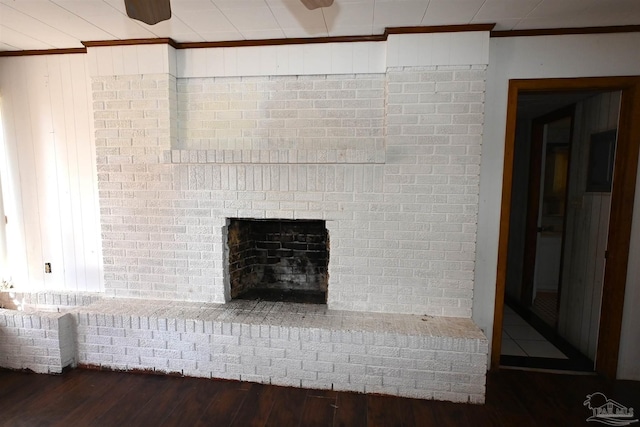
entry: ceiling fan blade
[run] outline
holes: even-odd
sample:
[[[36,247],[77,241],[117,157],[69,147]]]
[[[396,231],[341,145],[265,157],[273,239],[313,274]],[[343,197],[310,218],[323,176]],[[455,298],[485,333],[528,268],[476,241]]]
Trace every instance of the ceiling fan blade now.
[[[141,21],[149,25],[153,25],[157,23],[171,18],[170,0],[124,0],[127,14],[130,18]]]
[[[335,0],[301,0],[302,3],[307,9],[312,10],[322,7],[328,7],[332,5],[334,1]]]

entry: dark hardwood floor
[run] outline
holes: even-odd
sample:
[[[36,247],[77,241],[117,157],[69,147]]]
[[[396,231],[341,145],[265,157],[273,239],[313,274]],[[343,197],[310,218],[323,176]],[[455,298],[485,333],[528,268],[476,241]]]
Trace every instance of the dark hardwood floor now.
[[[597,376],[553,374],[510,370],[489,374],[487,384],[487,400],[485,405],[463,404],[341,392],[298,389],[240,382],[128,373],[75,369],[60,375],[46,375],[0,370],[0,425],[5,426],[303,426],[552,426],[595,425],[586,421],[592,412],[583,405],[587,395],[598,391],[623,405],[640,410],[640,382],[606,380]]]

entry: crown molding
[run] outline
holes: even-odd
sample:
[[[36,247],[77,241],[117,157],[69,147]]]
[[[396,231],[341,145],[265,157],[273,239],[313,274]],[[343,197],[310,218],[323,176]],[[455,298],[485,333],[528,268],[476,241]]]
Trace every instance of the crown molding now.
[[[383,34],[375,35],[278,39],[243,40],[209,42],[177,42],[170,38],[136,39],[89,41],[82,41],[84,48],[10,51],[0,52],[0,57],[88,53],[86,48],[97,47],[167,44],[176,49],[218,48],[233,47],[268,46],[331,43],[382,42],[387,40],[389,35],[443,33],[488,31],[491,38],[513,37],[550,36],[623,33],[640,32],[640,25],[562,28],[535,29],[523,30],[493,30],[495,24],[482,24],[400,27],[387,27]]]
[[[568,28],[531,29],[527,30],[517,30],[491,31],[490,37],[519,37],[542,36],[578,35],[595,34],[608,34],[617,33],[640,32],[640,25],[627,25],[623,26],[584,27]]]
[[[167,44],[175,48],[179,48],[177,42],[170,38],[151,38],[147,39],[132,39],[114,40],[92,41],[83,41],[82,44],[86,47],[97,47],[120,46],[143,45],[163,44]]]
[[[471,24],[467,25],[425,26],[403,27],[387,27],[383,34],[374,35],[323,37],[272,39],[248,40],[240,40],[209,42],[178,42],[170,38],[132,39],[91,41],[82,41],[83,48],[46,50],[12,51],[0,52],[0,57],[7,56],[41,55],[75,53],[87,53],[87,48],[100,47],[121,46],[167,44],[176,49],[218,48],[231,47],[272,46],[329,43],[381,42],[386,41],[389,35],[441,33],[466,32],[485,31],[490,33],[496,24]]]
[[[387,40],[385,35],[373,35],[369,36],[350,36],[328,37],[301,38],[279,39],[242,40],[213,42],[176,42],[176,49],[182,49],[213,48],[236,47],[276,46],[283,45],[315,44],[324,43],[371,42],[378,42]]]
[[[4,51],[0,52],[0,57],[10,57],[27,56],[46,55],[69,54],[86,54],[87,52],[86,46],[83,48],[53,49],[41,50],[31,50],[9,51]]]
[[[454,25],[432,26],[399,27],[389,27],[385,29],[384,35],[386,40],[388,35],[405,34],[444,33],[463,32],[486,31],[492,31],[496,24],[494,23],[489,23],[487,24],[476,24]]]

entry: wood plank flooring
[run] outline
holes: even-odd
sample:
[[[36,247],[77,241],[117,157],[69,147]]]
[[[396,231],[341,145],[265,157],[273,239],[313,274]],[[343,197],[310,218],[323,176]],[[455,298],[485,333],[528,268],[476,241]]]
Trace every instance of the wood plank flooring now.
[[[596,376],[555,374],[510,370],[489,374],[487,382],[487,400],[485,405],[463,404],[331,391],[299,389],[241,382],[142,374],[75,369],[60,375],[46,375],[0,370],[0,426],[239,426],[266,427],[311,426],[358,427],[397,426],[587,426],[586,418],[592,414],[583,404],[587,394],[598,392],[640,413],[640,382],[606,380]]]

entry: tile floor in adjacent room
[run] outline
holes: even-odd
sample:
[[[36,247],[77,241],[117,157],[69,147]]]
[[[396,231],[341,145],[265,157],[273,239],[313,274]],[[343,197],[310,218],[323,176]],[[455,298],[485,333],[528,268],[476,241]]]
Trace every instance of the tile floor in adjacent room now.
[[[548,341],[512,309],[505,305],[504,310],[502,344],[501,354],[509,356],[537,357],[542,358],[567,359],[567,356]]]

